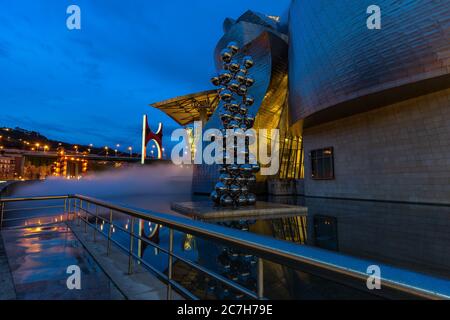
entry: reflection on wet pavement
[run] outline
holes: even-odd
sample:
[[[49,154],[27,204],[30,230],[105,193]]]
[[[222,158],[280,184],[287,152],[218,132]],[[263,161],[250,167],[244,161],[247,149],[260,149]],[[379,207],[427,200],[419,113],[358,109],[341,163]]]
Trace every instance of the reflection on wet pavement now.
[[[75,299],[124,299],[121,294],[82,246],[65,224],[58,224],[53,226],[2,231],[2,233],[16,291],[17,299],[54,299],[58,300]],[[66,284],[67,278],[71,275],[66,272],[69,265],[76,265],[80,267],[81,273],[81,290],[69,290]]]

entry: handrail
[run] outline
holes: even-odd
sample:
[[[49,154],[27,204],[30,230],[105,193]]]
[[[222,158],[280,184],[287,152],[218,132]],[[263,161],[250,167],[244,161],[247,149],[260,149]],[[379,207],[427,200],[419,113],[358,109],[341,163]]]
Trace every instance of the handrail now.
[[[234,289],[252,298],[257,299],[258,297],[255,293],[240,285],[214,272],[209,270],[198,264],[182,257],[178,255],[169,249],[166,249],[156,244],[141,236],[134,234],[127,230],[116,224],[112,223],[115,228],[127,233],[132,237],[149,245],[159,250],[199,271],[204,273]],[[161,272],[158,271],[153,267],[147,264],[147,262],[135,254],[131,252],[116,240],[110,238],[109,240],[116,244],[121,249],[131,255],[142,263],[152,272],[156,273],[160,277],[172,285],[176,285],[176,283],[171,280],[164,277]],[[83,220],[86,224],[95,229],[97,228],[90,223],[87,218],[83,218],[80,214],[79,218]],[[76,206],[76,208],[92,216],[96,216],[93,213],[81,207]],[[99,216],[95,217],[109,224],[108,220]],[[108,236],[102,233],[101,234],[108,238]],[[192,294],[190,296],[192,299]]]
[[[116,211],[121,212],[138,219],[148,220],[166,227],[246,250],[250,253],[259,257],[297,269],[316,270],[324,271],[322,276],[336,280],[341,277],[352,282],[360,288],[366,288],[366,282],[368,277],[367,268],[372,265],[377,265],[381,271],[380,279],[383,287],[409,295],[431,299],[450,299],[450,280],[443,279],[378,263],[374,261],[357,258],[313,247],[300,245],[293,243],[238,230],[194,220],[188,218],[150,211],[112,203],[82,195],[74,194],[75,195],[22,198],[0,198],[0,203],[25,200],[44,200],[72,198],[84,201]],[[370,293],[377,294],[376,289]]]
[[[22,197],[0,197],[0,202],[6,202],[4,203],[10,202],[29,201],[49,200],[66,199],[73,197],[74,196],[68,195],[55,195],[51,196],[42,196]]]

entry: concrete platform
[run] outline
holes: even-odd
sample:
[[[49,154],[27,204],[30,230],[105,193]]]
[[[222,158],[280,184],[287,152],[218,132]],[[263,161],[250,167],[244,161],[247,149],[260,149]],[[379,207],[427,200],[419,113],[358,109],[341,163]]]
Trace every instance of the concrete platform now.
[[[221,207],[216,206],[210,201],[195,201],[193,202],[176,202],[171,204],[171,209],[179,213],[196,218],[204,220],[217,220],[250,219],[271,219],[307,215],[307,208],[305,207],[268,202],[259,201],[253,206],[249,206],[237,208]]]

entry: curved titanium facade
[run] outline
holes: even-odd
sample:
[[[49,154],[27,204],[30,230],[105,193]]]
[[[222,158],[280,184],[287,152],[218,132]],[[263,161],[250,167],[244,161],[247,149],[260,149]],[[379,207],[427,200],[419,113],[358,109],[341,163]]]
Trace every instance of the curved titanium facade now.
[[[289,103],[293,123],[303,119],[305,127],[357,113],[435,91],[450,87],[450,4],[447,0],[427,1],[402,1],[380,0],[375,2],[381,7],[381,30],[369,30],[366,25],[368,6],[374,4],[373,0],[293,0],[290,11],[289,28]]]
[[[225,34],[218,42],[214,55],[217,70],[222,69],[222,63],[220,59],[220,52],[229,42],[234,41],[242,48],[235,58],[239,60],[246,55],[252,56],[255,63],[251,70],[251,75],[255,80],[255,84],[249,89],[249,93],[254,97],[254,103],[249,110],[249,114],[255,116],[254,129],[265,128],[278,128],[287,97],[287,85],[288,81],[287,74],[288,67],[287,58],[287,36],[278,31],[276,22],[260,14],[248,10],[238,20],[226,19],[224,23]],[[193,187],[195,192],[209,193],[218,177],[218,165],[199,165],[195,166]],[[224,108],[221,101],[204,129],[222,127],[220,115]]]

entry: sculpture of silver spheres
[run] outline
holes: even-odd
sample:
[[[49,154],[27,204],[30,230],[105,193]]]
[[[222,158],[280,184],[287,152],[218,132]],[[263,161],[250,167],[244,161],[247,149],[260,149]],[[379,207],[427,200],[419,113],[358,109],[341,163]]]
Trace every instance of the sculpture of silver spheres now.
[[[249,93],[249,88],[256,82],[249,74],[249,69],[255,64],[251,56],[244,56],[240,62],[236,58],[240,49],[236,42],[230,42],[225,49],[222,50],[220,55],[223,63],[223,68],[218,75],[212,77],[211,82],[216,86],[221,102],[222,107],[220,117],[224,129],[241,129],[245,131],[253,127],[255,118],[247,112],[254,102],[254,98]],[[230,147],[224,148],[224,162],[220,170],[219,182],[215,185],[215,189],[211,194],[211,198],[217,205],[239,207],[239,206],[254,205],[256,202],[256,196],[249,192],[249,184],[256,182],[255,174],[260,169],[258,164],[250,164],[249,158],[251,158],[249,150],[248,140],[246,140],[244,152],[241,152],[245,158],[245,164],[236,164],[233,158],[232,164],[227,162],[229,156],[225,151]],[[226,130],[221,131],[225,133],[223,138],[226,139]]]

